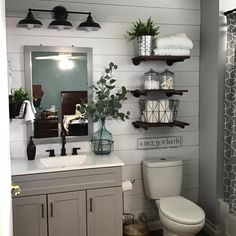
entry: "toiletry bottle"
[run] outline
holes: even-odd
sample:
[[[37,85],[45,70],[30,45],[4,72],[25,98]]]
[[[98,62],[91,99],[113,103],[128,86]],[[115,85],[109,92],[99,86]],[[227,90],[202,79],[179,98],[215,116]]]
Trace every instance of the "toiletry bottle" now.
[[[30,135],[30,140],[27,146],[27,154],[28,160],[34,160],[35,158],[36,151],[36,147],[33,141],[33,137],[31,136]]]

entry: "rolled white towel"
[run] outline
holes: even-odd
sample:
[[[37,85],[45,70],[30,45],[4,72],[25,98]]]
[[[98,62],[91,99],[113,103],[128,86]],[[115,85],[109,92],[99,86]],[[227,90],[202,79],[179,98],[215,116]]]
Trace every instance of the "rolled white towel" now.
[[[154,55],[165,56],[189,56],[190,54],[190,50],[180,49],[161,49],[157,48],[152,51],[154,51]]]
[[[166,37],[157,38],[156,41],[156,48],[165,49],[185,49],[189,50],[193,48],[193,43],[191,39],[184,33],[178,33],[180,34],[173,35]]]
[[[191,39],[184,33],[181,33],[170,37],[172,41],[175,46],[176,49],[184,49],[191,50],[193,47],[193,43]],[[173,46],[172,48],[174,48]]]

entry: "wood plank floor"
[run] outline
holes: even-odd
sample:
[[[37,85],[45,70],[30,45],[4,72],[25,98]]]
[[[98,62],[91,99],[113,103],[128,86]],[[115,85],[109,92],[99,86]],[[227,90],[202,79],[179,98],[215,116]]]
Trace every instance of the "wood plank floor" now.
[[[163,235],[161,230],[157,230],[159,231],[152,231],[150,232],[150,236],[162,236]],[[200,232],[200,233],[195,236],[210,236],[207,234],[203,231]]]

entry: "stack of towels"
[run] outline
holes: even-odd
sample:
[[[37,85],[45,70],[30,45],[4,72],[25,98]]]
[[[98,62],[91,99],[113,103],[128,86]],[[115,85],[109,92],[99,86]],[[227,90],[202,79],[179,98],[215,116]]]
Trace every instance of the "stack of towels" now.
[[[184,33],[178,33],[180,34],[173,35],[166,37],[161,37],[156,39],[156,48],[152,51],[154,51],[154,55],[165,56],[188,56],[190,55],[190,51],[193,47],[193,43],[191,39]]]

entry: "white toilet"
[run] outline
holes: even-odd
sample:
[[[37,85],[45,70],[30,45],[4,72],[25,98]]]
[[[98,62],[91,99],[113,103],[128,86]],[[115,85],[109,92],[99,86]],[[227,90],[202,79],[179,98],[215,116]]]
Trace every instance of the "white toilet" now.
[[[180,196],[182,184],[183,166],[183,161],[170,160],[162,158],[163,159],[156,159],[146,160],[142,162],[143,170],[144,188],[147,197],[155,201],[156,205],[158,208],[160,220],[163,226],[163,236],[193,236],[197,233],[203,228],[205,221],[205,214],[203,210],[198,206],[194,203],[184,197]]]

